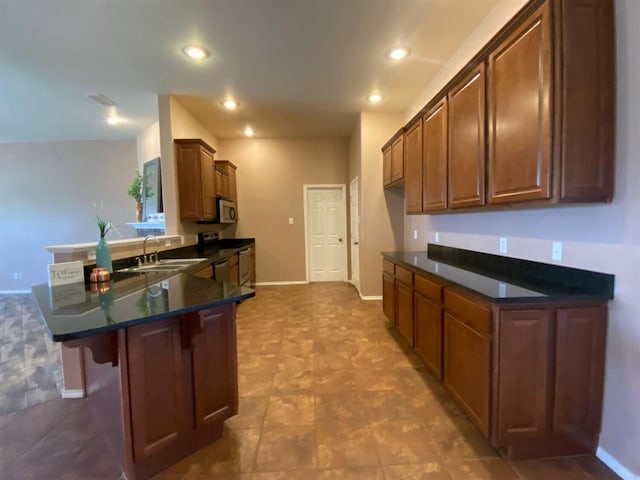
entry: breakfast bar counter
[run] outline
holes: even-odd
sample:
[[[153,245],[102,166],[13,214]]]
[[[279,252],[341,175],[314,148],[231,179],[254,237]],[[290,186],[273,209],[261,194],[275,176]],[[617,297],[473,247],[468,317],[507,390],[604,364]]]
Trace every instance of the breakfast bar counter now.
[[[128,480],[148,479],[222,436],[223,422],[237,413],[238,402],[235,315],[236,303],[255,295],[253,289],[196,277],[184,271],[168,273],[125,274],[116,272],[111,281],[95,284],[75,284],[52,287],[38,284],[32,291],[51,337],[69,347],[82,349],[87,399],[104,434],[117,457]]]

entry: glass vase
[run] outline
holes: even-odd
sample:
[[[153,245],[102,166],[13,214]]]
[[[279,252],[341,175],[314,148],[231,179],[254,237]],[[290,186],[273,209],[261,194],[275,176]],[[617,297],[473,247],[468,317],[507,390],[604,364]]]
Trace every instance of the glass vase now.
[[[96,249],[96,267],[102,267],[106,268],[108,272],[113,273],[113,269],[109,247],[104,237],[100,237]]]

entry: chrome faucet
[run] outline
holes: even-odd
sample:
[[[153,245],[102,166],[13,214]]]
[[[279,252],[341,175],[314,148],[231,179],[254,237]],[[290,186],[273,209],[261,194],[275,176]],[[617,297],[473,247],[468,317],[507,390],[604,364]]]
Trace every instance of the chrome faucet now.
[[[143,250],[142,263],[151,263],[151,258],[153,258],[153,263],[157,262],[158,256],[158,252],[160,243],[158,237],[154,235],[148,235],[144,237],[143,244]],[[147,257],[146,248],[147,239],[154,238],[156,245],[155,254],[150,254]]]

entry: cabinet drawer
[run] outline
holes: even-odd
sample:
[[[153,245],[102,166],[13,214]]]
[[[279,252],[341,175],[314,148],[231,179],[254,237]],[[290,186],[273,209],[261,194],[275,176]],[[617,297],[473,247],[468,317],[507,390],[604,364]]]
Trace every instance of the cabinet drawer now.
[[[383,260],[383,271],[395,276],[395,264],[388,260],[384,259]]]
[[[228,260],[229,268],[230,268],[238,264],[239,258],[237,254],[230,256]]]
[[[432,281],[418,275],[415,275],[414,282],[414,289],[429,299],[440,305],[442,304],[442,286]]]
[[[490,311],[485,307],[474,302],[463,296],[448,289],[444,289],[444,300],[445,310],[452,313],[460,320],[482,333],[491,333]]]
[[[408,286],[413,287],[413,273],[405,268],[396,265],[395,272],[396,279],[401,282]]]

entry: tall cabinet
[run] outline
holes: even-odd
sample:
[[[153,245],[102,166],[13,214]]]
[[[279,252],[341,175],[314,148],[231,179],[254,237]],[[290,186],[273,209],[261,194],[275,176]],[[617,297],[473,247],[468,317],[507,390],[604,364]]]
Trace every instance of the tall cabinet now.
[[[199,139],[174,139],[176,154],[176,162],[180,218],[184,220],[207,220],[211,221],[217,219],[216,198],[216,182],[214,160],[215,150],[205,142]]]

